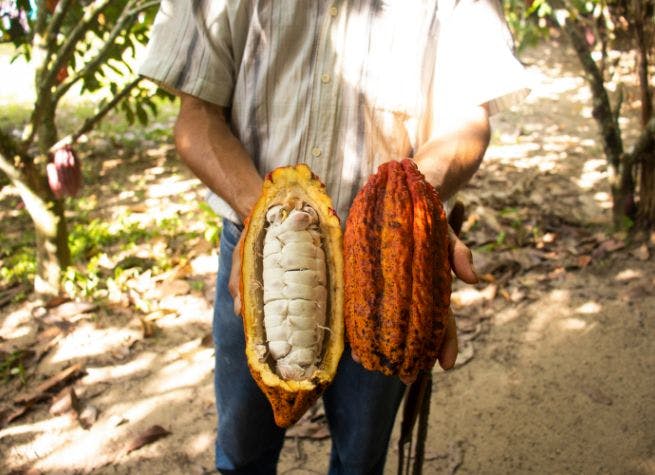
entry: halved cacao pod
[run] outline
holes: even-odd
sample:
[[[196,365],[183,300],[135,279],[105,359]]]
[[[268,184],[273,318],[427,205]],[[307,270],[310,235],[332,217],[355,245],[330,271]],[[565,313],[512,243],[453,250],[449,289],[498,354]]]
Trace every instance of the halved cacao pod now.
[[[251,374],[272,405],[276,424],[283,428],[292,425],[311,407],[334,377],[344,344],[343,303],[343,265],[341,225],[324,186],[307,165],[277,168],[266,177],[261,195],[245,224],[242,254],[242,311],[246,342],[246,355]]]
[[[354,355],[365,368],[382,372],[387,375],[397,375],[406,383],[412,382],[420,370],[430,370],[435,364],[442,341],[449,313],[451,286],[451,271],[448,256],[448,227],[446,215],[437,192],[425,179],[411,159],[384,163],[358,193],[350,210],[344,235],[345,294],[344,313],[346,333]]]

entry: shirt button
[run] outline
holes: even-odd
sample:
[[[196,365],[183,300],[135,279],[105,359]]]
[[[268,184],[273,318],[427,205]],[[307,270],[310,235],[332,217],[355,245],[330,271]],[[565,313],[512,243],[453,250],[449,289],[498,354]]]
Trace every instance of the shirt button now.
[[[329,12],[332,17],[336,17],[337,16],[338,10],[336,6],[334,5],[333,5],[329,8]]]
[[[326,84],[330,82],[331,79],[330,75],[326,73],[321,76],[321,81]]]
[[[320,148],[316,147],[314,147],[311,151],[311,152],[314,157],[318,157],[320,156],[322,152]]]

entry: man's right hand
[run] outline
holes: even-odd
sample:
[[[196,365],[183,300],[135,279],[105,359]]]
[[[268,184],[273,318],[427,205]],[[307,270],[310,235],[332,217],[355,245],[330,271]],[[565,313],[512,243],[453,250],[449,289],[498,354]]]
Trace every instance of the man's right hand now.
[[[241,308],[242,304],[241,297],[241,277],[242,255],[243,242],[246,233],[242,232],[240,237],[233,251],[232,259],[232,263],[228,286],[229,291],[233,298],[235,316],[241,316]]]

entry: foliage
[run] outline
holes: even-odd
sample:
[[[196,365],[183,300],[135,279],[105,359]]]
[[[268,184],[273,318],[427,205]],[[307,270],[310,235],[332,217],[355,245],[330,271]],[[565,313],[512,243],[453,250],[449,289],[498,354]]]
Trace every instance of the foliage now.
[[[75,142],[94,129],[108,112],[115,109],[123,111],[129,123],[145,123],[159,111],[156,97],[170,97],[161,90],[144,85],[133,69],[134,57],[146,43],[159,1],[150,0],[15,0],[0,2],[0,42],[14,44],[15,60],[21,58],[31,63],[34,71],[34,102],[28,117],[18,123],[0,124],[0,168],[19,192],[27,210],[35,225],[36,251],[35,287],[41,292],[58,293],[61,270],[71,264],[65,210],[66,203],[60,194],[74,195],[79,185],[79,165],[73,152],[69,155],[70,159],[53,161],[53,152]],[[89,97],[97,106],[69,133],[62,138],[61,106],[64,97]],[[53,188],[53,180],[63,181],[67,186]]]
[[[546,37],[548,33],[546,18],[552,13],[552,9],[548,0],[536,0],[530,4],[523,0],[503,0],[503,8],[506,20],[513,34],[517,51],[519,52],[528,47],[534,46]]]

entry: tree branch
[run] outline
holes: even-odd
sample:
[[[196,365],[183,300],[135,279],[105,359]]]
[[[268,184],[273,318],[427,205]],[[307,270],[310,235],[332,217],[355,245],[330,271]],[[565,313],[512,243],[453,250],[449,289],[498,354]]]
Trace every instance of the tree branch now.
[[[56,6],[51,19],[43,35],[45,39],[48,51],[52,52],[56,43],[57,37],[64,19],[69,10],[68,8],[72,0],[60,0]],[[41,2],[44,4],[47,2]]]
[[[55,83],[57,74],[61,68],[67,64],[74,52],[79,42],[84,36],[98,16],[111,4],[111,0],[96,0],[90,5],[86,7],[85,12],[81,20],[70,33],[65,41],[61,46],[60,51],[52,65],[48,69],[47,74],[43,77],[38,86],[39,90],[37,96],[39,97],[50,89]]]
[[[92,117],[87,118],[81,126],[73,133],[58,141],[53,147],[54,148],[60,147],[67,144],[75,143],[80,137],[93,129],[105,116],[109,112],[122,100],[127,97],[133,88],[137,86],[141,80],[140,76],[126,85],[108,102],[98,109]]]
[[[107,57],[110,53],[116,39],[123,29],[130,27],[132,22],[136,21],[136,14],[131,16],[127,15],[124,17],[120,18],[110,33],[107,39],[103,40],[104,42],[103,46],[93,58],[85,64],[83,68],[72,75],[59,85],[54,92],[54,97],[57,102],[74,84],[91,74],[104,63]]]
[[[71,32],[61,47],[52,65],[48,65],[53,52],[49,49],[38,68],[42,73],[37,72],[38,82],[36,86],[36,98],[33,111],[24,133],[21,147],[25,150],[29,147],[34,138],[45,105],[52,102],[52,95],[51,90],[56,81],[57,74],[62,67],[67,64],[74,52],[78,43],[84,36],[97,17],[101,13],[111,4],[111,0],[95,0],[91,5],[87,6],[84,14],[81,20]],[[60,4],[55,11],[55,15],[60,12],[59,22],[63,21],[63,15],[65,14],[64,5]],[[59,30],[51,24],[50,36],[55,38]],[[54,43],[50,46],[54,48]]]
[[[124,29],[129,29],[140,13],[159,4],[159,1],[152,1],[139,5],[134,6],[134,4],[138,4],[138,0],[132,0],[125,8],[123,12],[112,29],[107,38],[103,40],[104,45],[98,52],[95,57],[88,61],[82,69],[76,73],[72,75],[58,86],[54,94],[55,100],[59,100],[74,84],[91,74],[103,64],[104,64],[116,40]]]
[[[46,0],[40,0],[36,3],[37,7],[37,12],[36,21],[34,27],[33,34],[42,35],[43,31],[47,28],[47,17]]]

